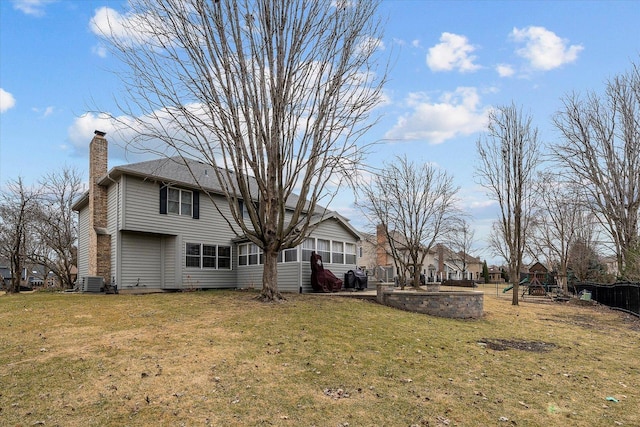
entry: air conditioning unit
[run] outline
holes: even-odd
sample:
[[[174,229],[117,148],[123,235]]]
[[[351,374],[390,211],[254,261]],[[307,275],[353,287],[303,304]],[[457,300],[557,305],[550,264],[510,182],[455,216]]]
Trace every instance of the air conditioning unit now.
[[[100,293],[104,287],[103,278],[98,276],[83,276],[81,283],[81,292]]]

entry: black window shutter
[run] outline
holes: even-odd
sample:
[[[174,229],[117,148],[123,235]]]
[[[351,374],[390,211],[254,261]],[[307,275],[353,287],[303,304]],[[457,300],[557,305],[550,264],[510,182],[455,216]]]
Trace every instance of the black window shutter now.
[[[195,219],[199,219],[199,192],[197,191],[193,191],[193,218]]]
[[[160,184],[160,196],[159,213],[162,214],[167,214],[167,186],[162,184]]]

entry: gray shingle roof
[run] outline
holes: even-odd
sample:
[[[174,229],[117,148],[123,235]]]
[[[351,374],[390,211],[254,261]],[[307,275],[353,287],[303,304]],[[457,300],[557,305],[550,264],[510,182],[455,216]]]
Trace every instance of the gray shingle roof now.
[[[162,182],[167,184],[192,188],[201,188],[211,193],[224,194],[221,184],[218,180],[213,166],[196,160],[171,157],[118,166],[111,169],[107,175],[101,179],[100,184],[109,185],[111,179],[117,179],[123,174],[135,176],[144,179]],[[299,199],[298,195],[293,194],[287,199],[286,207],[294,207]],[[258,194],[257,185],[253,179],[250,182],[251,194]],[[321,211],[326,209],[318,205],[316,210]]]
[[[185,160],[179,157],[170,157],[119,166],[113,168],[98,182],[102,185],[110,185],[116,179],[123,175],[129,175],[138,177],[142,179],[166,183],[166,184],[206,190],[211,193],[224,194],[212,165],[191,159]],[[331,218],[337,219],[345,225],[358,239],[361,235],[353,228],[347,219],[337,213],[317,204],[313,217],[315,222]],[[76,201],[73,208],[79,210],[84,203],[88,203],[88,191]],[[298,195],[292,194],[288,199],[286,204],[287,208],[294,208],[299,199]],[[257,185],[254,180],[250,180],[252,194],[258,194]]]

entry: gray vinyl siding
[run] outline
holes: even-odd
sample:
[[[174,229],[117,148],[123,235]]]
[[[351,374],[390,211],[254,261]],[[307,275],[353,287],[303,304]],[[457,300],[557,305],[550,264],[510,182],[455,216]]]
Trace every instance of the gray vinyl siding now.
[[[159,214],[159,199],[160,183],[153,181],[146,181],[125,175],[124,180],[122,229],[136,231],[167,234],[172,235],[195,235],[216,236],[224,242],[229,242],[236,237],[223,217],[217,212],[216,208],[205,193],[200,192],[200,219],[194,219],[188,216],[172,214]],[[220,196],[215,196],[220,208],[223,213],[230,215],[226,200]]]
[[[120,243],[119,228],[120,213],[118,208],[119,208],[121,201],[120,197],[121,193],[121,184],[119,180],[118,182],[110,186],[107,193],[107,230],[110,236],[111,252],[111,283],[115,285],[119,285],[121,279],[119,269],[120,271],[120,265],[118,255],[120,252],[118,249]]]
[[[88,276],[89,252],[89,207],[88,204],[78,212],[78,245],[77,256],[78,280],[82,277]]]
[[[148,275],[148,282],[154,282],[156,287],[166,289],[211,288],[236,288],[236,273],[234,269],[226,270],[186,268],[185,255],[185,243],[227,246],[232,248],[232,261],[237,255],[232,241],[236,236],[206,194],[200,192],[200,219],[180,215],[159,213],[159,183],[128,176],[123,176],[122,192],[121,229],[128,232],[135,232],[126,246],[122,245],[120,261],[122,265],[121,282],[136,283],[141,271]],[[155,253],[146,253],[146,242],[155,240],[157,245]],[[144,263],[151,265],[161,273],[154,273],[145,268],[136,271],[133,266],[139,266]],[[219,196],[220,210],[230,215],[228,206],[223,198]],[[140,252],[136,252],[136,238],[140,238]],[[148,259],[153,255],[155,259]]]
[[[278,287],[281,292],[289,292],[296,293],[300,292],[301,281],[302,277],[300,273],[302,268],[304,272],[305,266],[308,270],[310,275],[309,262],[305,263],[303,259],[303,262],[289,263],[282,263],[278,264]],[[298,259],[300,259],[300,250],[298,247]]]
[[[237,269],[237,287],[241,289],[245,289],[254,288],[258,290],[262,288],[262,283],[263,265],[251,265],[249,266],[242,266]],[[237,264],[237,258],[235,263]]]
[[[153,289],[162,288],[162,267],[163,237],[155,235],[123,232],[121,235],[121,249],[122,253],[121,262],[121,278],[118,288],[123,290],[136,288],[143,289]]]

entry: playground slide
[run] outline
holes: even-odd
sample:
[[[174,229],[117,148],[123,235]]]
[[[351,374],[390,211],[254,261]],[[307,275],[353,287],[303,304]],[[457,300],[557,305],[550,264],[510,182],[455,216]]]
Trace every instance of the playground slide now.
[[[504,288],[502,292],[505,293],[512,289],[513,287],[513,285],[511,285],[509,286]]]

